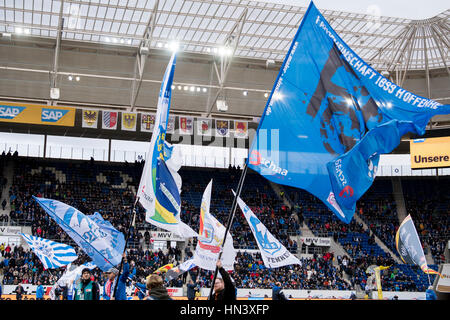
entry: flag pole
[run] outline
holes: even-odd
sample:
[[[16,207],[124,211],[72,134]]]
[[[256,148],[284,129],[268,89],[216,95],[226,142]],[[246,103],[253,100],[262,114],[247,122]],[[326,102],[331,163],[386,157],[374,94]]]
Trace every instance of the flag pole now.
[[[234,217],[236,209],[237,203],[237,199],[240,195],[247,171],[247,159],[246,159],[240,179],[238,185],[235,197],[234,197],[232,205],[230,211],[225,232],[224,239],[222,243],[221,250],[218,257],[218,260],[220,260],[222,256],[224,247],[228,232],[231,227]],[[218,268],[216,265],[216,267],[213,279],[211,285],[211,287],[209,295],[209,300],[212,300],[213,289],[214,287],[214,283],[217,277],[218,273]]]
[[[134,226],[135,222],[136,210],[136,206],[139,200],[139,196],[136,196],[136,199],[133,205],[132,212],[132,217],[131,217],[125,242],[124,251],[124,255],[126,252],[128,241],[131,234],[131,228]],[[121,275],[123,264],[123,262],[124,258],[122,254],[121,262],[119,268],[119,272],[116,278],[114,289],[111,294],[113,299],[116,297],[116,292],[119,280]]]

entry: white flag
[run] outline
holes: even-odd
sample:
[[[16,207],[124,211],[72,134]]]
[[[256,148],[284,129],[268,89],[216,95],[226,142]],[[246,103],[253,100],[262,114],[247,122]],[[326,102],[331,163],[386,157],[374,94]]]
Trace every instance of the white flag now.
[[[169,109],[170,109],[171,88],[175,66],[176,56],[176,52],[172,56],[165,72],[159,96],[154,128],[151,139],[137,194],[139,201],[146,210],[146,221],[158,227],[175,233],[184,238],[195,237],[199,235],[187,225],[180,220],[181,204],[181,178],[177,172],[182,163],[176,159],[180,158],[179,149],[175,148],[165,141]]]
[[[226,228],[216,219],[210,214],[210,205],[212,186],[212,179],[204,191],[202,199],[200,217],[199,235],[196,249],[193,257],[194,263],[202,269],[215,271],[216,267],[216,263],[221,250]],[[225,270],[234,270],[234,263],[236,255],[236,252],[233,246],[233,240],[229,232],[223,249],[223,253],[221,258],[222,264]]]
[[[293,264],[301,264],[300,260],[289,252],[267,229],[259,219],[255,215],[248,206],[244,203],[242,199],[238,197],[238,203],[254,235],[261,253],[265,266],[269,268],[276,268]]]

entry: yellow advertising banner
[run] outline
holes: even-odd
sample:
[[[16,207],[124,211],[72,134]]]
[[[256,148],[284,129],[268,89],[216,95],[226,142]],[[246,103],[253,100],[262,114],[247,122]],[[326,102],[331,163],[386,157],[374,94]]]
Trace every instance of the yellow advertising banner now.
[[[414,169],[435,168],[442,167],[450,167],[450,137],[441,137],[437,138],[431,138],[411,140],[410,143],[411,168]]]
[[[76,108],[69,107],[51,106],[24,104],[20,104],[5,102],[0,102],[0,122],[22,123],[29,124],[52,125],[73,127],[75,123],[75,114]]]

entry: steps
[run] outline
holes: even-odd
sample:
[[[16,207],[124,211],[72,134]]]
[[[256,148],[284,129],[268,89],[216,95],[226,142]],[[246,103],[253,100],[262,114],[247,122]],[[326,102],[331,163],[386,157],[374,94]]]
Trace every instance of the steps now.
[[[401,181],[399,177],[394,177],[391,179],[392,183],[394,199],[396,203],[397,213],[400,225],[407,215],[406,205],[404,199],[402,185]]]
[[[9,196],[9,191],[12,185],[13,175],[14,166],[13,159],[9,159],[6,164],[3,171],[3,176],[7,178],[7,183],[4,188],[2,194],[2,199],[0,199],[0,203],[3,202],[3,199],[6,199],[6,205],[5,210],[2,210],[2,206],[0,204],[0,215],[4,215],[5,214],[9,216],[11,209],[10,201]]]
[[[377,245],[383,250],[389,254],[396,263],[401,264],[403,263],[400,258],[385,245],[374,233],[374,238]],[[365,223],[358,215],[359,214],[355,214],[353,218],[359,223],[361,223],[363,226],[364,230],[369,230],[369,228]]]

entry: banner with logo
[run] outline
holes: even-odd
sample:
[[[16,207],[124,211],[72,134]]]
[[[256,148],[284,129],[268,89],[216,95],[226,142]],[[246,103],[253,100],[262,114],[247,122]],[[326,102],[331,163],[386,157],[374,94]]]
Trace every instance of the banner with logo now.
[[[92,128],[97,129],[98,127],[99,110],[86,109],[82,109],[82,127],[85,128]]]
[[[238,204],[246,219],[257,242],[265,266],[269,268],[276,268],[288,265],[295,264],[302,265],[299,259],[290,253],[267,229],[240,197],[237,197]]]
[[[141,122],[140,131],[143,132],[153,132],[155,121],[155,114],[149,113],[142,113],[141,115],[141,119],[140,124]]]
[[[118,112],[114,111],[102,111],[102,129],[115,130],[117,129],[118,119]]]
[[[193,257],[193,263],[203,269],[214,271],[216,268],[216,263],[224,241],[226,228],[210,213],[210,206],[212,187],[212,180],[211,180],[205,190],[202,199],[200,211],[199,230],[198,242]],[[225,270],[234,270],[234,265],[236,254],[233,244],[233,240],[231,234],[228,232],[224,246],[221,260]]]
[[[60,126],[68,126],[73,127],[75,122],[75,115],[76,109],[71,107],[49,106],[25,104],[19,104],[4,102],[0,102],[0,122],[24,123],[27,124],[53,125]]]
[[[137,113],[127,112],[122,112],[121,115],[122,115],[121,128],[122,130],[127,131],[136,131],[137,121]]]
[[[312,245],[319,246],[323,246],[327,247],[331,246],[331,240],[330,238],[312,237],[300,237],[301,244],[302,243],[303,243],[308,246]]]
[[[159,94],[155,124],[137,192],[137,196],[146,213],[145,218],[146,222],[150,223],[158,227],[177,234],[182,237],[188,238],[199,235],[180,219],[181,205],[181,198],[180,196],[182,181],[178,171],[181,166],[181,156],[180,149],[170,145],[165,139],[172,92],[171,88],[176,62],[176,52],[174,52],[164,74]]]
[[[193,117],[182,116],[180,117],[179,118],[179,134],[186,135],[192,135],[193,133],[193,121],[194,121]]]
[[[343,222],[350,223],[356,209],[356,202],[373,183],[381,154],[390,153],[400,142],[400,138],[408,132],[423,135],[428,122],[434,115],[450,113],[450,106],[419,96],[400,87],[382,75],[358,56],[333,29],[311,1],[283,62],[262,116],[249,153],[249,167],[273,182],[306,190],[321,200]]]
[[[94,215],[87,216],[75,208],[59,201],[51,199],[32,197],[52,219],[71,237],[102,271],[106,271],[120,263],[125,246],[125,239],[124,235],[113,227],[109,221],[105,221],[99,213],[94,213]]]
[[[248,136],[248,122],[246,121],[236,121],[235,119],[234,124],[234,137],[237,138],[247,138]]]
[[[216,120],[215,122],[215,126],[216,136],[221,137],[229,137],[230,128],[229,127],[229,120]]]
[[[410,149],[411,165],[411,169],[439,168],[450,167],[450,137],[439,137],[437,138],[429,138],[410,140]]]
[[[197,135],[204,136],[211,136],[212,119],[197,119]]]

